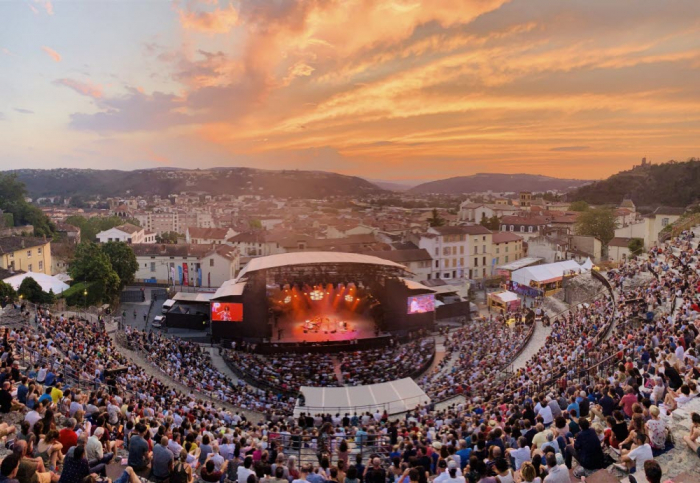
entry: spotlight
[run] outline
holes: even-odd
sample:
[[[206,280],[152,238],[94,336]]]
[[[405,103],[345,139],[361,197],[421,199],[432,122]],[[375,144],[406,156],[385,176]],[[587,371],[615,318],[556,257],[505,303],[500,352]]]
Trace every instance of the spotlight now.
[[[324,295],[323,291],[317,290],[313,290],[315,291],[310,292],[309,296],[312,301],[319,301],[323,299]]]
[[[345,296],[345,301],[348,302],[352,302],[354,301],[354,297],[353,296],[348,294],[348,295]]]
[[[286,296],[284,299],[284,303],[287,304],[289,304],[291,301],[291,296]]]

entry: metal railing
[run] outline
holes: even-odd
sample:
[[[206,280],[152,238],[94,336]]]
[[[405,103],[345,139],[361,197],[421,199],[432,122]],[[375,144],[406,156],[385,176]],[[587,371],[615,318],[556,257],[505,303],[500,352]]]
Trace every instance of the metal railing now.
[[[330,464],[337,464],[338,458],[338,448],[341,441],[345,440],[347,444],[350,464],[353,464],[358,454],[364,461],[372,457],[380,457],[385,463],[389,463],[389,456],[392,450],[389,438],[381,434],[372,434],[362,435],[360,441],[356,436],[352,436],[341,433],[336,433],[330,436],[330,450],[327,454]],[[269,433],[269,442],[275,441],[281,454],[282,450],[286,456],[295,456],[299,466],[308,463],[318,464],[317,437],[303,434],[291,434]]]

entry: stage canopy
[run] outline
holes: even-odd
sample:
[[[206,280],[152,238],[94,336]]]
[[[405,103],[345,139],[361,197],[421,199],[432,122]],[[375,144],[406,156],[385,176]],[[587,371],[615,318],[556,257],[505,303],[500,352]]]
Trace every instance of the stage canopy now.
[[[589,270],[583,267],[573,260],[568,260],[559,262],[541,265],[526,267],[512,272],[511,279],[512,281],[522,285],[529,286],[532,280],[540,284],[550,283],[562,280],[564,274],[572,272],[577,273],[589,272]]]
[[[69,288],[67,284],[55,277],[41,273],[27,272],[26,273],[18,274],[5,279],[4,282],[9,284],[16,290],[18,290],[22,282],[26,278],[33,278],[41,287],[44,292],[48,292],[53,289],[53,293],[58,295]]]
[[[488,294],[491,296],[500,300],[501,302],[506,303],[519,302],[519,298],[517,294],[509,291],[503,291],[503,292]]]
[[[389,415],[405,412],[413,409],[419,405],[424,405],[430,403],[430,399],[411,377],[389,382],[370,385],[350,387],[332,387],[328,388],[316,387],[301,387],[300,392],[305,396],[305,405],[301,407],[297,401],[294,413],[296,417],[302,413],[310,413],[315,414],[320,412],[345,414],[350,413],[375,412],[377,408],[381,411],[386,410]]]
[[[292,252],[255,258],[250,261],[239,274],[237,280],[241,280],[248,274],[253,272],[275,268],[298,265],[341,264],[352,264],[379,265],[401,269],[408,272],[408,269],[403,265],[384,259],[372,256],[351,253],[333,252]]]

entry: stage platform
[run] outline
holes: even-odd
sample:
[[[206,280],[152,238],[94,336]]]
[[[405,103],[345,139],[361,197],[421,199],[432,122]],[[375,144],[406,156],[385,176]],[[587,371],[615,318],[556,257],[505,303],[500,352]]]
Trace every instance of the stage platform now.
[[[273,336],[269,342],[280,344],[289,343],[309,342],[311,343],[328,341],[337,342],[375,338],[377,334],[374,321],[356,314],[350,314],[344,315],[334,314],[316,318],[322,320],[313,321],[314,317],[310,316],[302,320],[291,318],[281,318],[273,329]],[[311,329],[308,325],[307,320],[316,322],[317,329]],[[342,321],[346,324],[347,329],[343,329]],[[385,335],[381,331],[378,335]]]

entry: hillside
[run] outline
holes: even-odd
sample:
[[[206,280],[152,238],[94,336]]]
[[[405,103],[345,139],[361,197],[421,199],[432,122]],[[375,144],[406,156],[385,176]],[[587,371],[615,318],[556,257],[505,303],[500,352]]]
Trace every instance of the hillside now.
[[[416,193],[457,194],[477,192],[482,192],[490,190],[498,192],[516,192],[521,191],[544,192],[550,190],[566,191],[591,182],[584,180],[562,179],[539,175],[523,174],[511,174],[479,173],[474,175],[456,177],[424,183],[410,189],[408,193]]]
[[[684,207],[697,201],[700,197],[700,160],[692,159],[685,162],[678,162],[672,161],[662,164],[649,165],[618,173],[604,180],[596,182],[578,189],[569,194],[569,200],[584,200],[591,204],[618,204],[628,195],[637,206],[655,206],[662,205]]]
[[[204,170],[162,169],[128,171],[112,170],[66,169],[39,170],[35,169],[16,170],[20,181],[25,183],[29,196],[33,198],[45,196],[90,196],[99,195],[103,197],[120,196],[128,194],[145,196],[150,195],[164,196],[185,191],[206,193],[214,195],[224,194],[239,195],[249,194],[291,198],[323,198],[328,196],[363,195],[381,193],[381,188],[361,178],[326,172],[289,170],[285,171],[271,171],[247,168],[216,168]]]

